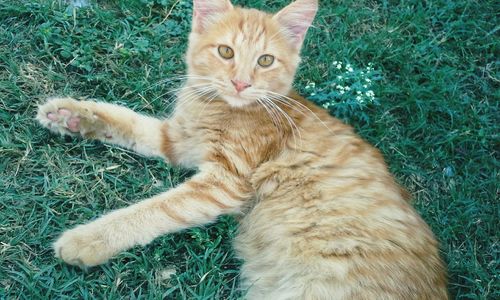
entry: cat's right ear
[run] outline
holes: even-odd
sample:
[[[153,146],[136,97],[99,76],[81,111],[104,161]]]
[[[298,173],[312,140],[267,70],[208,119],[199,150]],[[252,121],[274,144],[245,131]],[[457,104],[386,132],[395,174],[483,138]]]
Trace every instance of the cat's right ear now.
[[[193,20],[192,31],[199,33],[202,33],[212,22],[216,21],[219,16],[224,13],[234,8],[229,0],[193,0]]]

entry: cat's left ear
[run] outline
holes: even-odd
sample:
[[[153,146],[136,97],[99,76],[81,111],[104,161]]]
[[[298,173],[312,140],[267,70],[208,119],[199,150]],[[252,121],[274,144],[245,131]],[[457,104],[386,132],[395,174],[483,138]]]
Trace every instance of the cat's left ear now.
[[[192,30],[198,33],[201,33],[213,22],[222,14],[232,9],[233,7],[230,0],[193,0],[193,13]]]
[[[298,49],[301,47],[308,29],[311,25],[318,9],[318,0],[297,0],[287,6],[277,13],[273,18],[279,22],[289,34],[292,40],[292,44]]]

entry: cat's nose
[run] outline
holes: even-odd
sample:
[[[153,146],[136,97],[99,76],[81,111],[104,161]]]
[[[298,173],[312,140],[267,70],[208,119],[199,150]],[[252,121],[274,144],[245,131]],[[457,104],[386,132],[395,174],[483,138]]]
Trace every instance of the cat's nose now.
[[[251,84],[238,80],[231,80],[231,81],[238,93],[242,91],[251,86]]]

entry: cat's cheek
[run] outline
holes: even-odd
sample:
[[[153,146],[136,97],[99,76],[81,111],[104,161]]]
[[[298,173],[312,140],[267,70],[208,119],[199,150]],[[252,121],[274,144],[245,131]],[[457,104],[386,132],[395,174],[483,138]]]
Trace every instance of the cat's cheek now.
[[[289,74],[289,73],[282,70],[277,69],[276,71],[266,73],[262,80],[262,85],[264,89],[284,95],[286,95],[292,88],[293,78],[293,74]]]
[[[269,84],[268,90],[269,90],[282,95],[286,95],[289,93],[292,88],[292,87],[291,83],[289,83],[282,81],[277,81]]]

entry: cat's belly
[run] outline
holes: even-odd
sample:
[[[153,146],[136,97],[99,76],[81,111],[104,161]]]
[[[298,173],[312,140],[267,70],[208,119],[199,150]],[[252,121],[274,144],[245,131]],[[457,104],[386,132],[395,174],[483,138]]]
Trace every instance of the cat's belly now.
[[[426,289],[429,293],[431,299],[443,299],[446,291],[444,269],[438,254],[436,241],[427,226],[401,196],[397,186],[375,181],[371,184],[355,179],[346,180],[338,179],[338,185],[334,184],[335,180],[316,177],[314,173],[302,169],[270,168],[266,174],[273,174],[263,179],[254,178],[258,183],[258,199],[256,204],[241,222],[239,234],[234,243],[236,251],[245,262],[242,268],[242,280],[248,286],[254,286],[251,298],[271,299],[274,292],[308,296],[306,287],[308,283],[316,286],[311,290],[326,292],[317,299],[340,299],[344,298],[369,299],[391,298],[386,292],[394,289],[400,299],[413,299],[409,294],[417,295]],[[441,286],[434,290],[430,285]]]

